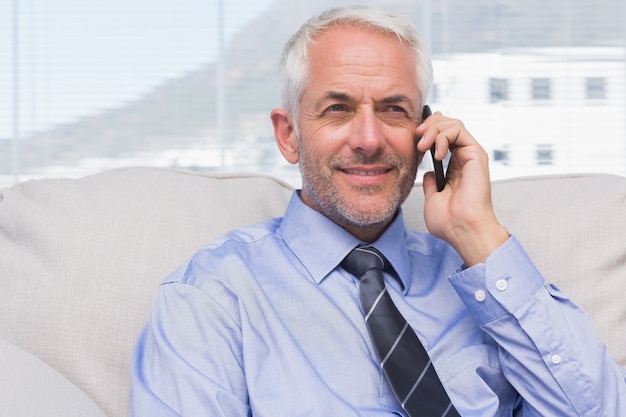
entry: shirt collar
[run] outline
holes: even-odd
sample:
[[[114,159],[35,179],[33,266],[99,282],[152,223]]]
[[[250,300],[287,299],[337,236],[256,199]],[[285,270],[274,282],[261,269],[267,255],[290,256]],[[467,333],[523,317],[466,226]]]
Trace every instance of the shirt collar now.
[[[302,263],[313,279],[318,285],[356,246],[364,246],[362,242],[344,229],[325,216],[304,204],[296,191],[292,195],[278,232],[282,237],[289,248]],[[405,226],[401,210],[392,223],[379,239],[371,245],[383,253],[396,272],[405,290],[409,287],[410,277],[410,264],[405,242]]]

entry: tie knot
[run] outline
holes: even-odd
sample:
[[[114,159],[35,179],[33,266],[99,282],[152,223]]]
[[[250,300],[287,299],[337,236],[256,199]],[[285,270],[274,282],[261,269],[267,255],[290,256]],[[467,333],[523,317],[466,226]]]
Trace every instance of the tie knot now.
[[[350,273],[360,278],[365,272],[371,269],[377,269],[381,271],[384,269],[385,264],[383,255],[379,251],[372,247],[357,247],[342,261],[341,266]]]

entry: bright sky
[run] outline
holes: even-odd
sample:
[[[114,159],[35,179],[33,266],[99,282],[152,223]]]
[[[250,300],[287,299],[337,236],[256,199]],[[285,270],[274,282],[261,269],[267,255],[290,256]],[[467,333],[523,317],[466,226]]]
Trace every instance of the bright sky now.
[[[215,59],[218,49],[218,32],[219,0],[0,0],[0,140],[11,138],[13,134],[14,95],[14,10],[18,11],[18,32],[19,36],[18,61],[20,131],[23,136],[30,130],[46,128],[53,124],[63,123],[133,99],[169,78],[174,78]],[[243,26],[270,6],[275,0],[223,0],[224,33],[227,40]]]

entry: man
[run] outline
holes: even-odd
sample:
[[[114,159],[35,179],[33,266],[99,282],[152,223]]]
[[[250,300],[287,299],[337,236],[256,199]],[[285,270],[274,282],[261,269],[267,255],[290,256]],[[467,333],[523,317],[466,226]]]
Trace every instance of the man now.
[[[406,19],[363,7],[333,9],[307,22],[285,47],[282,61],[284,109],[274,110],[271,115],[278,147],[287,161],[301,165],[302,189],[293,195],[284,217],[232,232],[201,251],[162,284],[152,317],[139,338],[133,363],[131,416],[363,416],[416,415],[397,392],[393,376],[384,368],[363,316],[359,280],[342,262],[356,248],[374,253],[393,268],[384,270],[385,290],[424,346],[448,405],[438,415],[485,416],[626,416],[626,373],[609,355],[582,311],[542,278],[516,240],[498,222],[492,209],[487,154],[460,122],[437,113],[422,121],[422,107],[432,80],[430,62],[418,33]],[[452,150],[446,187],[438,193],[432,172],[424,176],[425,218],[430,235],[406,230],[401,205],[412,188],[420,159],[434,143],[438,160]],[[410,389],[423,397],[419,381]],[[401,365],[410,370],[417,366],[408,361]]]

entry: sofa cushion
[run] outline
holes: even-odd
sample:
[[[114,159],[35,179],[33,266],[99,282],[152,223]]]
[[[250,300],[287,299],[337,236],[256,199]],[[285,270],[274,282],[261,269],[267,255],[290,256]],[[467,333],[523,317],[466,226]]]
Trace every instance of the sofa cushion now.
[[[36,417],[106,417],[105,413],[84,393],[46,363],[18,347],[0,339],[0,402],[3,416]]]
[[[43,359],[94,399],[110,417],[126,416],[129,384],[129,367],[132,349],[141,328],[147,319],[159,284],[171,272],[202,246],[231,228],[282,214],[292,191],[285,183],[267,177],[243,175],[209,176],[171,170],[138,168],[113,170],[80,179],[50,179],[30,181],[0,192],[0,336]]]

